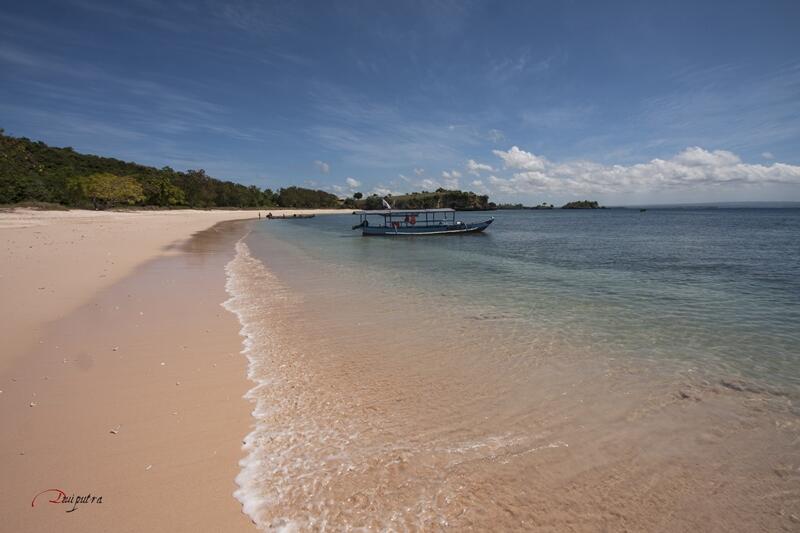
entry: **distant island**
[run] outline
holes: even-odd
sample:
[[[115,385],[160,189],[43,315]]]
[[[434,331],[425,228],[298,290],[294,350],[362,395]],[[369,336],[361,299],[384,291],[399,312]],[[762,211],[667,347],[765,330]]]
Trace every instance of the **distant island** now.
[[[513,204],[500,204],[496,206],[496,209],[503,210],[528,210],[555,209],[554,205],[543,202],[535,206],[526,206],[521,203]],[[605,207],[599,205],[597,201],[582,200],[570,202],[562,206],[561,209],[605,209]]]
[[[599,205],[597,201],[581,200],[583,201],[576,201],[570,202],[561,207],[561,209],[605,209]]]
[[[0,128],[0,205],[16,205],[24,203],[31,205],[103,209],[125,206],[171,208],[327,208],[382,209],[382,197],[375,195],[365,197],[359,191],[349,198],[343,199],[327,191],[291,186],[275,191],[212,178],[203,170],[176,171],[168,166],[157,168],[107,157],[78,153],[70,147],[59,148],[25,138],[8,136]],[[497,208],[485,195],[478,195],[472,192],[439,188],[433,192],[425,191],[387,197],[393,207],[400,209],[451,208],[461,210],[484,210]]]
[[[462,211],[477,210],[489,210],[498,208],[495,204],[490,202],[487,195],[478,195],[471,191],[451,190],[440,188],[433,192],[423,191],[394,196],[390,195],[385,198],[394,209],[418,209],[451,208]],[[365,198],[353,198],[352,206],[361,209],[383,209],[382,197],[374,194]],[[344,203],[349,206],[349,199]]]
[[[535,206],[526,206],[521,203],[513,204],[499,204],[496,208],[500,210],[529,210],[550,209],[554,209],[554,205],[543,202]]]

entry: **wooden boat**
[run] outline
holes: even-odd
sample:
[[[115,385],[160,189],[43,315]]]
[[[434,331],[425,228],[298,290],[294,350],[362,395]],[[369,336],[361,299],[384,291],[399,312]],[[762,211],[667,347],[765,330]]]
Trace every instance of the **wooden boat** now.
[[[282,215],[273,215],[270,213],[265,217],[268,219],[304,219],[313,218],[316,216],[313,214],[304,214]]]
[[[466,223],[455,220],[455,209],[443,209],[403,210],[393,209],[357,211],[352,214],[360,216],[360,223],[353,226],[353,230],[361,228],[363,236],[406,236],[475,233],[484,231],[493,221],[494,217],[484,221],[475,223]]]

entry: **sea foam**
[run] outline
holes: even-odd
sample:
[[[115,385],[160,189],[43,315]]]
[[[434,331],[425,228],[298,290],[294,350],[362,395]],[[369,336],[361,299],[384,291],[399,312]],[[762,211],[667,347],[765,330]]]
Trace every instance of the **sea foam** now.
[[[238,487],[232,495],[240,502],[243,510],[259,528],[290,532],[299,529],[290,519],[274,520],[270,523],[263,523],[262,517],[264,510],[274,502],[259,489],[262,472],[257,441],[268,430],[260,424],[270,409],[266,397],[259,392],[270,386],[270,379],[263,374],[261,355],[271,348],[270,333],[263,325],[264,311],[270,301],[262,299],[265,293],[274,299],[282,298],[282,290],[278,281],[261,262],[252,256],[248,247],[243,241],[246,236],[236,243],[236,255],[226,266],[226,290],[230,297],[221,305],[237,316],[241,325],[240,334],[243,338],[243,348],[242,352],[248,359],[247,377],[255,384],[243,397],[255,405],[252,412],[254,421],[251,432],[244,438],[242,449],[246,456],[239,461],[241,469],[235,480]]]

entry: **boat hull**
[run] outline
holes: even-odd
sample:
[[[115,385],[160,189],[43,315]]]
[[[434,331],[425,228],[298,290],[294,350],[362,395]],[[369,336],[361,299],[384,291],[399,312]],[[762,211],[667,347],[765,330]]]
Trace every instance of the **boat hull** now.
[[[424,236],[462,234],[483,232],[494,220],[493,218],[482,222],[455,224],[436,226],[404,226],[397,228],[381,226],[362,226],[362,235],[367,236]]]

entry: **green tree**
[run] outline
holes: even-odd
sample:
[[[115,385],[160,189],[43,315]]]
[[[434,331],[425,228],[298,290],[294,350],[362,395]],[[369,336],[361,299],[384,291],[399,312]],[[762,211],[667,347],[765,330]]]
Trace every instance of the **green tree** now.
[[[314,190],[293,186],[280,189],[278,196],[278,204],[282,207],[311,208],[334,208],[339,207],[340,202],[337,196],[321,190]]]
[[[360,200],[362,197],[363,199],[363,194],[360,192],[355,192],[353,195],[353,199],[356,200]]]
[[[78,177],[75,184],[85,198],[91,201],[95,209],[110,207],[119,203],[132,204],[144,201],[145,197],[142,186],[133,178],[129,176],[119,176],[109,173],[96,173],[91,175]]]
[[[278,194],[274,193],[271,189],[268,188],[263,190],[264,202],[264,206],[270,207],[277,206],[279,200]]]
[[[160,174],[144,176],[139,180],[143,188],[143,193],[145,197],[145,203],[148,205],[155,205],[165,207],[186,204],[186,197],[183,191],[172,183],[166,175]]]

